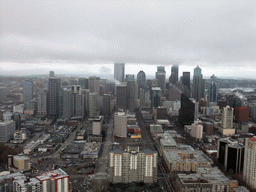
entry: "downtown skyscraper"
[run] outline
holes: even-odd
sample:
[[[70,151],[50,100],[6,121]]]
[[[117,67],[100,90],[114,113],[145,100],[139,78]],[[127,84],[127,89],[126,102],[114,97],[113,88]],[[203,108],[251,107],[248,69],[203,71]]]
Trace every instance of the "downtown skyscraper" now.
[[[201,68],[198,66],[194,69],[193,84],[193,98],[197,100],[199,100],[199,99],[204,97],[205,82],[203,78],[203,76],[201,72]]]
[[[50,77],[48,83],[48,95],[49,93],[48,100],[48,115],[50,116],[57,117],[59,113],[59,99],[60,83],[60,79],[55,77]]]
[[[25,80],[23,84],[23,99],[24,103],[29,102],[33,99],[33,93],[34,89],[33,82],[32,80]]]
[[[161,88],[162,92],[162,95],[166,94],[165,93],[165,86],[166,74],[165,67],[163,66],[158,66],[157,69],[156,76],[157,82],[157,86]]]
[[[121,83],[124,82],[125,72],[125,64],[123,63],[115,63],[114,66],[114,79],[115,79]]]
[[[176,83],[178,80],[178,67],[179,69],[178,65],[173,65],[171,68],[171,75],[169,79],[169,82],[173,84],[177,84]]]
[[[212,75],[211,78],[210,85],[209,98],[209,102],[217,102],[218,88],[218,84],[217,79],[215,75]]]

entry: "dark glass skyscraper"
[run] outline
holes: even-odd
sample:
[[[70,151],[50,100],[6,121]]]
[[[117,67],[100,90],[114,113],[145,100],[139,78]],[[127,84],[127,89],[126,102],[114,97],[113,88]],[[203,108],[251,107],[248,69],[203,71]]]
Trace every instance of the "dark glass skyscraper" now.
[[[171,75],[169,81],[171,83],[176,84],[176,83],[178,80],[178,68],[180,68],[176,65],[173,65],[171,68]]]
[[[48,115],[50,116],[57,117],[59,113],[59,99],[60,83],[60,79],[55,77],[51,77],[49,78],[48,87],[49,94],[48,101]]]
[[[212,102],[217,102],[218,88],[218,83],[216,77],[217,76],[212,75],[211,78],[210,84],[210,88],[209,95],[210,93],[209,101]]]
[[[29,102],[33,99],[33,89],[34,91],[33,81],[31,80],[25,80],[23,84],[23,99],[24,103]]]
[[[146,85],[146,75],[144,71],[140,71],[137,75],[137,81],[139,90],[140,88],[144,88]]]

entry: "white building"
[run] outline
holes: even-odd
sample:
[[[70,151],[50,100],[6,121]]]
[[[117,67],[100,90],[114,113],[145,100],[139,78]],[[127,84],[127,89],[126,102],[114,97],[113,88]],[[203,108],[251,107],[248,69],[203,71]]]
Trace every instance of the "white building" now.
[[[23,152],[25,154],[29,154],[30,153],[37,148],[40,144],[40,142],[36,141],[32,141],[29,143],[25,146],[24,145]]]
[[[38,179],[34,178],[30,178],[26,179],[22,179],[14,180],[13,183],[13,191],[18,192],[26,192],[30,191],[35,192],[42,192],[42,187],[41,183]]]
[[[222,112],[222,128],[225,129],[232,129],[233,127],[233,113],[234,109],[228,106],[224,108]]]
[[[41,182],[42,186],[42,192],[69,192],[70,190],[70,180],[69,175],[61,169],[59,167],[59,169],[46,172],[39,176],[36,176],[36,180],[37,179]]]
[[[15,131],[15,122],[13,120],[9,120],[9,121],[0,122],[0,142],[6,142],[12,139]]]
[[[13,112],[17,112],[21,114],[23,114],[24,110],[24,104],[20,104],[20,105],[13,106]]]
[[[102,125],[103,121],[102,123],[102,117],[100,116],[95,118],[94,117],[92,128],[92,134],[95,135],[100,135],[102,130]]]
[[[127,117],[125,113],[123,112],[117,112],[116,114],[115,112],[114,119],[114,135],[118,137],[127,137]]]
[[[245,146],[244,163],[243,173],[244,181],[247,182],[245,183],[251,187],[251,188],[256,189],[256,136],[252,137],[254,138],[247,138],[246,141]]]

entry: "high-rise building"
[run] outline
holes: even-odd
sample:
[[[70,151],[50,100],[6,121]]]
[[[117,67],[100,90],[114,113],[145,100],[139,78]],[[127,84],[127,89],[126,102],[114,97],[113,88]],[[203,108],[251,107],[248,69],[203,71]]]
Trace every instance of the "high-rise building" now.
[[[92,76],[90,76],[88,80],[88,87],[91,93],[94,92],[96,92],[98,95],[99,97],[100,93],[100,77]]]
[[[72,117],[83,117],[84,115],[84,105],[85,107],[84,100],[84,96],[82,93],[82,91],[81,86],[75,85],[72,86],[67,88],[63,88],[63,115],[62,117],[69,119]]]
[[[256,138],[255,136],[252,138],[247,138],[245,144],[244,164],[243,175],[244,180],[246,183],[248,185],[253,189],[255,190],[256,188],[256,151]]]
[[[188,90],[188,94],[185,95],[189,98],[190,96],[190,72],[183,72],[182,81],[183,85],[184,83],[185,88],[189,89]]]
[[[114,79],[118,80],[120,83],[124,82],[125,72],[125,64],[123,63],[115,63],[114,66]]]
[[[209,95],[210,93],[209,101],[212,102],[217,102],[218,90],[218,84],[217,79],[215,75],[212,75],[211,77],[210,86]]]
[[[127,95],[127,85],[123,84],[116,86],[116,105],[117,109],[119,108],[124,110],[126,109]]]
[[[109,169],[110,179],[109,177],[110,182],[117,183],[129,183],[136,182],[153,183],[157,181],[157,162],[158,152],[147,149],[139,149],[139,147],[132,149],[129,146],[128,149],[124,151],[121,150],[111,151],[109,155]]]
[[[181,94],[181,107],[179,111],[179,122],[184,125],[190,125],[194,122],[195,118],[195,113],[196,109],[195,102],[192,101],[187,97],[183,94]]]
[[[103,97],[103,106],[101,110],[101,114],[104,115],[110,115],[111,111],[110,103],[111,97],[111,95],[109,94],[104,94]]]
[[[89,93],[89,117],[93,118],[97,116],[98,116],[98,94],[95,92],[91,93]]]
[[[153,87],[151,91],[151,108],[156,108],[161,105],[161,103],[162,91],[160,87]]]
[[[227,105],[224,109],[223,107],[222,116],[222,128],[225,129],[232,129],[233,127],[233,111],[234,109],[228,106]]]
[[[33,82],[32,80],[25,80],[23,83],[23,99],[24,103],[29,102],[33,99],[33,93],[34,89]]]
[[[127,101],[126,104],[126,109],[129,109],[129,111],[133,112],[135,108],[136,91],[136,85],[135,80],[131,80],[127,81],[127,88],[126,92],[127,90],[126,94],[127,98],[126,96]]]
[[[170,83],[175,84],[176,84],[176,83],[178,80],[178,67],[179,69],[178,65],[173,65],[171,68],[171,74],[169,80]]]
[[[55,77],[54,72],[55,71],[50,71],[49,73],[49,77]]]
[[[165,67],[163,66],[158,66],[157,69],[156,76],[157,82],[157,86],[161,88],[162,94],[163,95],[165,95],[165,84],[166,76]]]
[[[7,142],[12,139],[14,135],[13,135],[15,131],[15,122],[12,120],[8,121],[0,122],[0,143],[4,143]]]
[[[58,169],[49,171],[44,173],[40,175],[35,177],[37,179],[41,182],[42,186],[42,191],[53,192],[60,192],[58,191],[64,192],[68,192],[71,190],[70,187],[70,176],[65,172],[61,169],[60,168]]]
[[[48,95],[49,93],[48,100],[48,116],[50,116],[57,117],[59,113],[59,98],[60,84],[60,80],[59,78],[51,77],[49,78],[48,87]]]
[[[114,119],[114,135],[118,137],[125,137],[126,139],[127,135],[127,117],[125,113],[126,112],[117,112],[116,114],[115,112]]]
[[[225,171],[230,172],[232,169],[232,173],[236,174],[237,173],[241,173],[243,169],[244,159],[244,145],[235,140],[228,138],[221,138],[218,140],[218,144],[217,151],[218,149],[217,156],[217,157],[219,164],[224,165],[225,169]]]
[[[48,93],[46,89],[41,89],[38,94],[37,111],[37,115],[41,117],[46,116],[47,116],[47,95]]]
[[[82,89],[88,89],[88,79],[86,78],[79,78],[78,81],[79,86],[80,85]]]
[[[137,82],[139,90],[140,88],[144,88],[146,85],[146,75],[144,71],[139,71],[137,75]]]
[[[126,80],[126,82],[129,81],[134,81],[135,80],[134,75],[135,74],[126,74],[125,82]]]
[[[198,66],[194,69],[193,84],[193,98],[197,99],[195,100],[199,100],[199,99],[204,97],[205,82],[203,78],[203,76],[201,72],[201,68]]]
[[[250,109],[246,107],[236,107],[235,112],[235,121],[241,123],[245,122],[249,122],[249,117]]]

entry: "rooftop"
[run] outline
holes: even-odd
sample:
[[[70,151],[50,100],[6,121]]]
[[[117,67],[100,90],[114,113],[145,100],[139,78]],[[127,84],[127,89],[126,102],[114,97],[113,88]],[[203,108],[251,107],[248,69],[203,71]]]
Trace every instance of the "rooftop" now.
[[[65,173],[62,169],[58,168],[60,169],[53,170],[46,172],[39,176],[36,176],[37,179],[41,181],[42,181],[54,178],[55,179],[60,179],[64,177],[68,176],[66,172]]]

